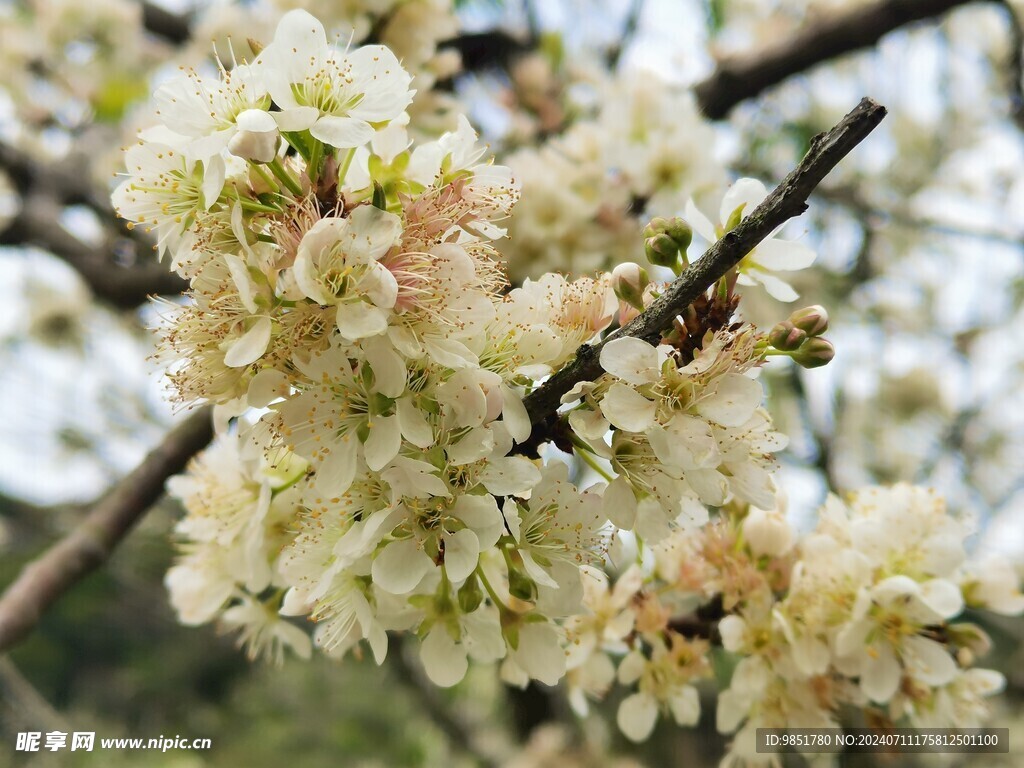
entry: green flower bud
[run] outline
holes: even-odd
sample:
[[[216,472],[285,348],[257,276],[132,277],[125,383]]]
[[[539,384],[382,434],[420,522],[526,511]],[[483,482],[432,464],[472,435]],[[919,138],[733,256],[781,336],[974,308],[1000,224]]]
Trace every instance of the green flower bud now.
[[[645,240],[664,234],[668,235],[681,251],[685,251],[689,246],[692,240],[692,230],[689,224],[679,216],[667,219],[663,217],[654,217],[643,230]]]
[[[808,337],[805,331],[795,326],[792,322],[787,320],[779,323],[773,327],[768,336],[769,343],[776,349],[783,351],[795,351],[805,342]]]
[[[626,262],[616,266],[611,274],[613,290],[618,298],[622,301],[641,311],[644,311],[643,297],[644,291],[650,282],[646,270],[632,262]]]
[[[674,240],[665,233],[661,233],[648,238],[645,242],[645,251],[647,259],[654,265],[675,269],[678,265],[678,247]]]
[[[535,602],[537,598],[537,587],[533,580],[515,568],[511,568],[509,574],[509,591],[512,596],[527,602]]]
[[[458,601],[461,611],[466,614],[474,612],[479,606],[483,599],[483,592],[480,586],[479,580],[475,574],[468,579],[458,591]]]
[[[790,315],[789,320],[795,327],[803,331],[809,336],[814,337],[819,336],[828,330],[829,318],[826,309],[818,304],[795,311]]]
[[[831,342],[821,337],[815,337],[807,340],[792,356],[793,360],[802,367],[810,369],[826,365],[834,358],[835,349]]]

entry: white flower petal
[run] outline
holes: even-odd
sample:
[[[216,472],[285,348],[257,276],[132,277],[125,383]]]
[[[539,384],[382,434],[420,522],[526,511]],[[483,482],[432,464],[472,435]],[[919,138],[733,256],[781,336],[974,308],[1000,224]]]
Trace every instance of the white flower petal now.
[[[231,345],[224,358],[224,364],[229,367],[244,367],[254,362],[262,357],[269,344],[272,328],[272,320],[268,317],[260,317],[251,328]]]
[[[891,646],[886,643],[875,643],[864,650],[860,681],[861,689],[868,698],[878,703],[887,703],[896,692],[899,686],[902,674],[901,667]]]
[[[637,504],[634,492],[624,477],[619,477],[608,484],[602,497],[604,514],[612,524],[621,529],[631,530],[636,522]]]
[[[316,122],[320,114],[319,110],[313,107],[294,107],[277,112],[270,113],[281,131],[292,132],[307,130]]]
[[[656,700],[647,693],[634,693],[622,701],[617,712],[617,723],[620,730],[627,738],[634,742],[641,742],[647,739],[653,731],[658,715],[658,706]]]
[[[451,687],[463,679],[468,669],[468,661],[466,649],[454,641],[443,623],[437,623],[420,645],[420,657],[427,675],[434,684],[443,687]]]
[[[738,427],[744,425],[753,415],[762,400],[763,392],[760,382],[737,373],[726,373],[715,380],[713,393],[702,398],[697,402],[696,409],[700,415],[725,427]]]
[[[902,655],[905,666],[913,678],[929,686],[939,686],[947,684],[956,676],[958,669],[956,662],[945,647],[933,640],[918,636],[913,636],[905,639],[902,650]]]
[[[391,398],[398,398],[405,389],[407,369],[404,361],[385,340],[373,338],[365,341],[363,345],[363,349],[374,376],[374,389],[381,394]]]
[[[601,411],[611,424],[620,429],[630,432],[641,433],[653,424],[656,410],[656,403],[647,399],[631,387],[617,381],[606,392],[600,403]]]
[[[423,551],[415,539],[407,539],[389,543],[374,558],[371,569],[371,576],[375,585],[388,592],[398,595],[409,594],[430,570],[435,567],[433,561]]]
[[[467,528],[445,537],[444,559],[445,569],[449,579],[456,583],[468,577],[476,568],[480,551],[480,543],[475,533]]]
[[[632,337],[621,337],[608,342],[602,349],[600,355],[600,364],[605,371],[631,384],[640,385],[656,381],[660,376],[660,363],[657,349],[643,340]]]
[[[356,340],[385,333],[387,329],[387,316],[383,310],[362,301],[347,301],[339,304],[337,310],[337,326],[342,335],[349,340]]]
[[[398,416],[393,415],[382,417],[375,417],[368,424],[369,430],[364,446],[364,455],[368,468],[375,472],[380,470],[390,462],[398,453],[401,446],[401,431]]]
[[[691,726],[696,724],[700,717],[700,703],[697,689],[691,685],[686,685],[668,699],[669,707],[677,724],[681,726]]]
[[[374,130],[366,121],[354,118],[325,115],[319,118],[309,129],[313,137],[336,148],[346,149],[363,145],[373,137]]]
[[[753,261],[758,265],[766,270],[791,271],[803,269],[811,265],[816,258],[816,252],[808,246],[796,241],[788,241],[773,239],[768,239],[761,243],[754,252]]]
[[[496,496],[520,495],[532,489],[541,479],[541,472],[533,462],[523,457],[506,457],[490,460],[484,470],[480,475],[479,479],[488,491]]]
[[[406,440],[420,448],[430,447],[434,441],[433,431],[422,410],[418,408],[411,398],[402,398],[397,401],[396,407],[401,426],[402,433]]]

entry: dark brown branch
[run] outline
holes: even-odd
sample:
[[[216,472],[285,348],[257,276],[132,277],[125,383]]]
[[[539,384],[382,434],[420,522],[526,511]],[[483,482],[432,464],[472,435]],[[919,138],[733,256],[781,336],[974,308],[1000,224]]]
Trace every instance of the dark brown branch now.
[[[127,230],[117,220],[106,193],[94,187],[86,158],[76,155],[54,163],[36,159],[8,144],[0,142],[0,167],[10,178],[21,197],[21,209],[9,225],[0,232],[0,245],[35,245],[60,258],[76,269],[98,298],[118,308],[135,308],[151,294],[179,294],[187,288],[187,283],[153,258],[151,241],[140,233]],[[62,226],[60,219],[65,205],[85,205],[95,212],[104,228],[104,240],[98,247],[85,243]],[[135,257],[128,266],[118,262],[115,256],[119,251]]]
[[[634,336],[656,344],[679,313],[738,263],[763,240],[785,222],[806,210],[809,195],[835,166],[875,129],[886,113],[886,109],[866,97],[829,132],[815,136],[804,159],[761,204],[734,229],[727,233],[670,285],[663,295],[638,317],[597,344],[580,346],[575,360],[553,376],[524,400],[534,426],[543,423],[560,406],[560,398],[578,382],[594,380],[602,374],[599,358],[601,350],[608,341],[623,336]]]
[[[122,480],[96,505],[76,528],[25,567],[0,598],[0,654],[25,638],[35,627],[46,610],[76,583],[106,561],[114,549],[146,511],[162,494],[166,479],[184,468],[190,458],[212,440],[212,427],[209,409],[203,409],[194,413],[167,435],[162,444],[152,451],[135,470]]]
[[[695,86],[694,91],[701,109],[710,119],[722,119],[735,106],[792,76],[805,71],[818,64],[875,44],[882,36],[911,23],[936,17],[973,0],[878,0],[868,5],[860,5],[823,16],[807,24],[795,34],[775,42],[760,50],[724,58],[710,77]]]
[[[181,44],[187,41],[191,36],[190,21],[187,16],[177,14],[151,2],[142,2],[142,9],[143,26],[150,32],[175,44]]]

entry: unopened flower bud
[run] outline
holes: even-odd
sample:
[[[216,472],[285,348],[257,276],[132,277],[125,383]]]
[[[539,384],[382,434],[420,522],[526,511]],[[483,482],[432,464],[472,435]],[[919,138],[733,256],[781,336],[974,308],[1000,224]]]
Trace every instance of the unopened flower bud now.
[[[776,349],[783,351],[795,351],[802,345],[807,338],[807,333],[803,330],[795,326],[792,322],[787,320],[779,323],[772,328],[768,336],[769,343]]]
[[[649,283],[649,278],[645,270],[637,264],[632,262],[626,262],[616,266],[612,272],[612,286],[616,295],[620,300],[641,311],[644,309],[643,298],[644,291]]]
[[[675,269],[678,264],[678,247],[673,239],[665,233],[661,233],[648,238],[645,242],[645,249],[646,257],[652,264]]]
[[[808,369],[820,367],[829,363],[834,358],[835,349],[831,342],[821,337],[816,337],[808,340],[792,355],[793,360],[803,367]]]
[[[826,309],[818,304],[795,311],[790,315],[789,320],[795,327],[803,331],[809,336],[814,337],[819,336],[828,330],[829,318]]]
[[[527,602],[532,602],[536,601],[538,592],[535,582],[516,568],[510,568],[509,573],[509,593],[514,597]]]
[[[458,591],[458,601],[460,609],[464,614],[469,614],[476,610],[483,600],[483,592],[480,586],[478,578],[472,575]]]
[[[645,228],[643,232],[644,238],[648,240],[661,234],[668,235],[680,251],[685,251],[689,246],[692,240],[692,230],[689,224],[680,217],[665,218],[661,217],[654,217]]]
[[[280,138],[277,123],[269,113],[263,110],[251,109],[241,112],[236,119],[238,130],[228,143],[228,151],[235,156],[258,163],[268,163],[275,159]]]

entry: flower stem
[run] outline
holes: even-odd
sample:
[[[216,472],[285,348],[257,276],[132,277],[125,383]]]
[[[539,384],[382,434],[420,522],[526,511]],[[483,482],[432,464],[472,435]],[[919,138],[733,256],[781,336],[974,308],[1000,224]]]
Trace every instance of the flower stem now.
[[[307,168],[307,174],[311,184],[315,185],[319,175],[319,169],[321,161],[323,148],[323,144],[319,139],[314,139]]]
[[[275,176],[282,182],[287,189],[297,196],[302,196],[302,190],[300,184],[288,172],[282,164],[280,158],[276,158],[267,165]]]
[[[262,165],[257,163],[251,163],[251,166],[260,177],[274,193],[280,193],[280,187]]]
[[[598,464],[589,451],[581,449],[575,451],[575,454],[585,462],[589,466],[607,481],[611,483],[614,479],[605,469]]]
[[[491,585],[486,576],[482,567],[478,564],[476,572],[480,580],[492,601],[500,611],[510,611],[499,597]]]
[[[355,152],[355,148],[353,148],[348,150],[339,170],[338,183],[339,188],[343,185],[345,178],[353,160]]]

